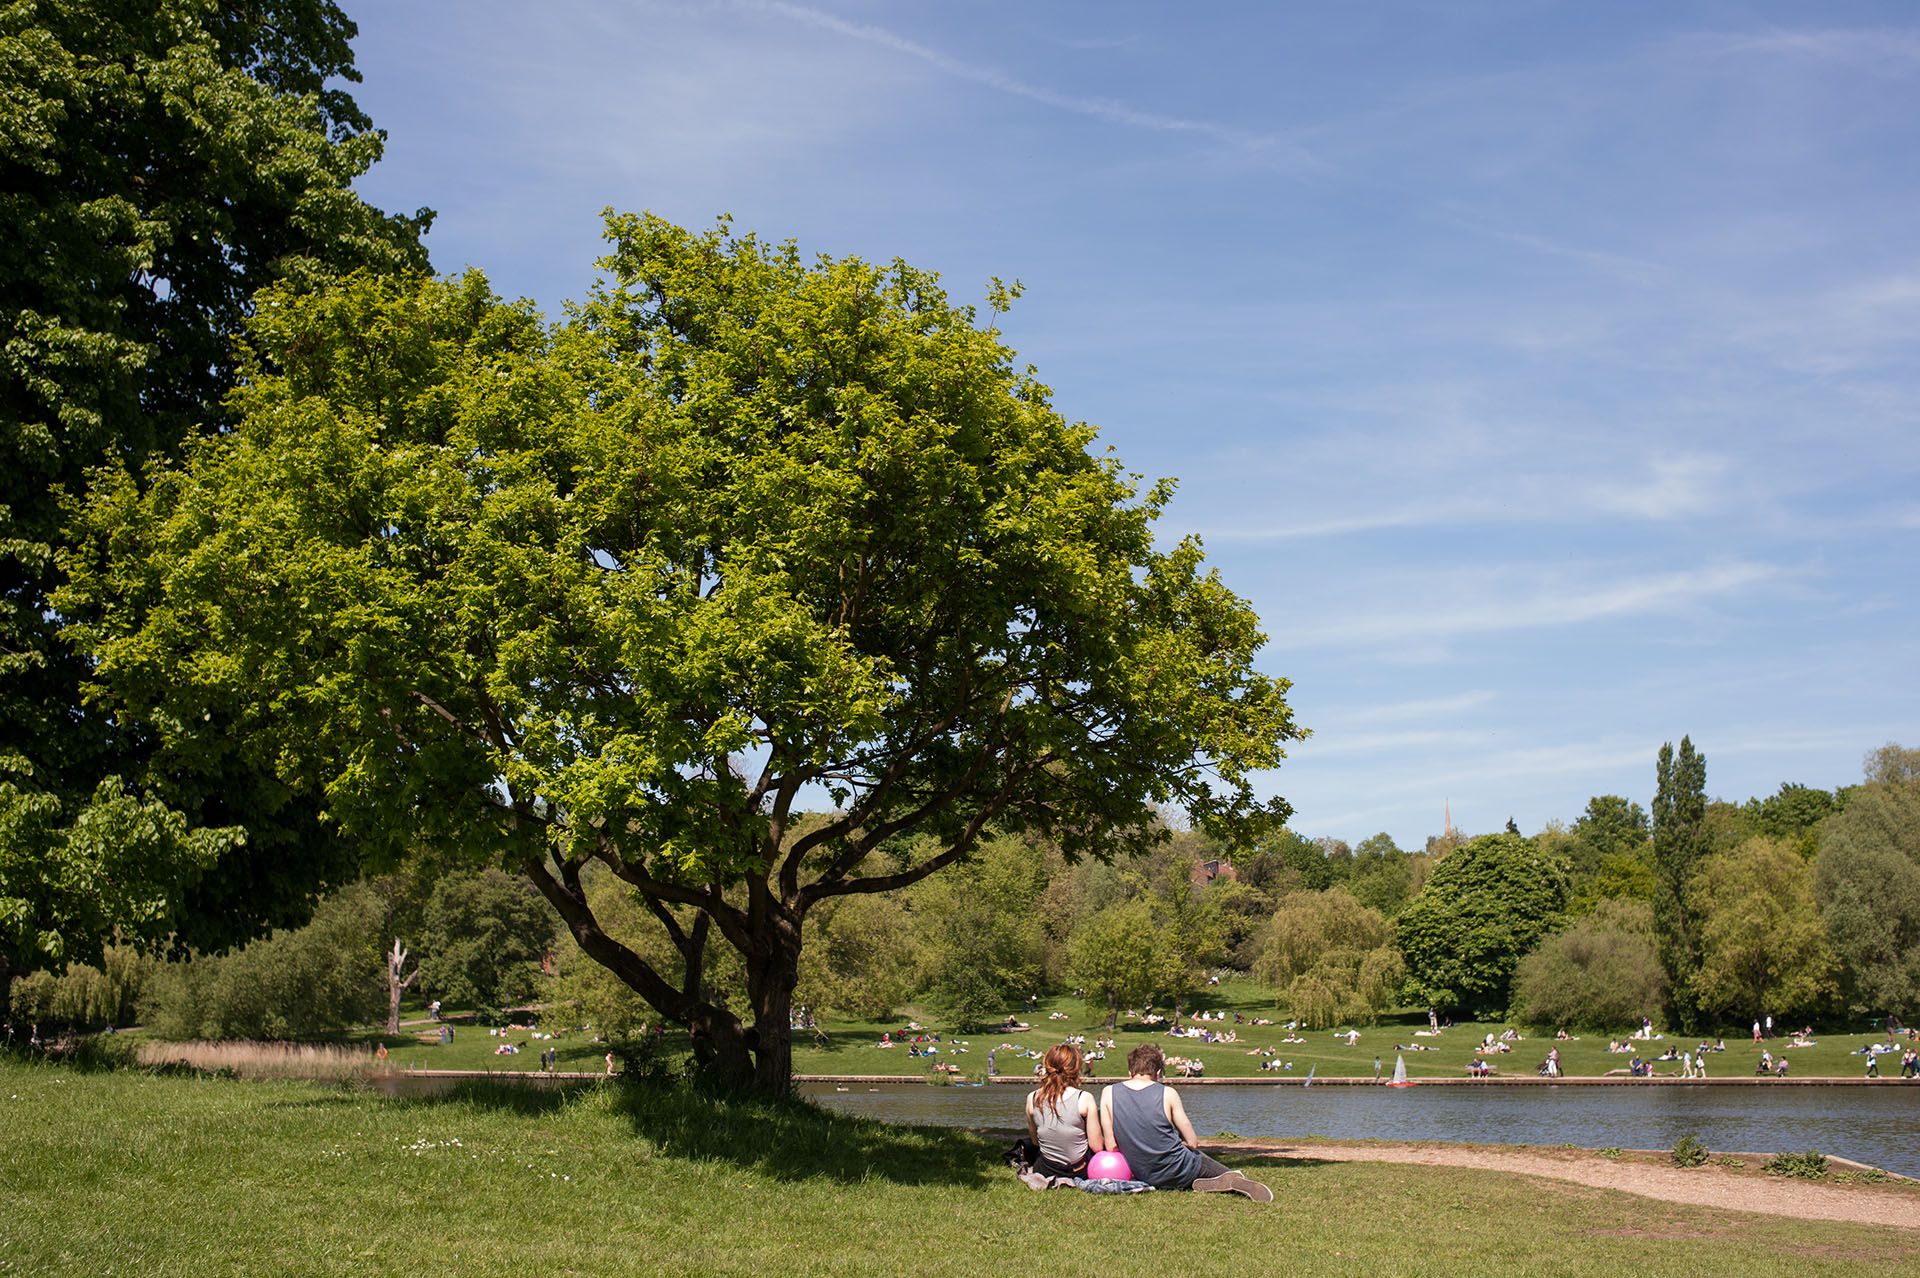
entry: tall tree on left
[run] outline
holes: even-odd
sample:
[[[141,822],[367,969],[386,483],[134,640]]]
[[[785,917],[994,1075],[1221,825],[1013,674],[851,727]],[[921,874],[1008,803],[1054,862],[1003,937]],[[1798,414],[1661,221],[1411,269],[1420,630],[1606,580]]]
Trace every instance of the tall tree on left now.
[[[339,85],[357,80],[350,53],[355,27],[330,0],[155,0],[133,5],[91,0],[14,0],[0,4],[0,338],[0,1001],[9,972],[91,955],[111,933],[213,944],[302,915],[316,889],[349,870],[343,853],[313,819],[316,796],[295,794],[239,749],[219,714],[160,734],[106,704],[81,703],[85,663],[60,637],[66,618],[51,607],[60,550],[77,536],[67,515],[101,465],[136,473],[148,460],[177,456],[194,436],[220,429],[234,367],[228,346],[263,285],[319,281],[353,270],[424,272],[428,211],[392,217],[362,202],[350,185],[379,158],[384,139]]]

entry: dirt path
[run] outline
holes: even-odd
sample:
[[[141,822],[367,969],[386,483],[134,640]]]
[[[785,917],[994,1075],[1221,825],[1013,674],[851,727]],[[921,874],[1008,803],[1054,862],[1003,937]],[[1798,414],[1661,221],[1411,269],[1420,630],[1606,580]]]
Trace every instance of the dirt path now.
[[[1496,1148],[1460,1145],[1302,1143],[1265,1143],[1228,1146],[1234,1151],[1291,1161],[1364,1161],[1431,1166],[1461,1167],[1549,1178],[1671,1202],[1808,1219],[1839,1221],[1920,1230],[1920,1193],[1906,1185],[1884,1188],[1867,1185],[1836,1186],[1760,1175],[1712,1166],[1681,1168],[1651,1160],[1604,1158],[1589,1151]]]

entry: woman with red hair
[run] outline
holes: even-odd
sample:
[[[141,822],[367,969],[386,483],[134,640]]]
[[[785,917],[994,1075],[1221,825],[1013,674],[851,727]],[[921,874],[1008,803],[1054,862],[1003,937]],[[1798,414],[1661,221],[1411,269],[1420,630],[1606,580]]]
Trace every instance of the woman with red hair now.
[[[1078,1047],[1063,1043],[1050,1048],[1044,1056],[1042,1083],[1025,1098],[1028,1134],[1039,1151],[1032,1168],[1045,1177],[1064,1176],[1084,1177],[1092,1154],[1112,1147],[1103,1129],[1095,1097],[1080,1088],[1082,1060]]]

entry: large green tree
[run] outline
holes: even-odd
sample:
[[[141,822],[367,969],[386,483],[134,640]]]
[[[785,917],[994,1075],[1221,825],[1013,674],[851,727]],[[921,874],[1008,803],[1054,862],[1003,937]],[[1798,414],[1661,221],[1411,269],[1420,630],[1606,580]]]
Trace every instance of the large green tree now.
[[[1352,868],[1346,887],[1360,902],[1390,918],[1397,915],[1412,892],[1413,862],[1384,831],[1359,842],[1355,849]]]
[[[1038,906],[1046,886],[1043,861],[1024,840],[1012,835],[986,840],[977,851],[949,873],[919,888],[913,901],[916,916],[928,923],[921,988],[934,1002],[948,1009],[964,1027],[1009,1014],[1038,992],[1043,976],[1046,938]]]
[[[378,159],[383,139],[340,86],[355,79],[349,45],[355,29],[330,0],[148,0],[12,0],[0,4],[0,331],[0,970],[94,954],[111,933],[150,938],[172,930],[202,944],[303,914],[314,888],[347,871],[347,861],[315,838],[311,807],[265,776],[213,718],[201,721],[197,747],[156,761],[146,726],[108,707],[81,707],[85,660],[62,641],[50,596],[58,581],[56,554],[74,536],[62,500],[85,489],[88,468],[176,456],[184,441],[223,422],[222,398],[235,379],[231,344],[258,288],[281,280],[314,281],[348,269],[415,270],[426,265],[419,239],[429,217],[391,218],[358,199],[351,184]]]
[[[1683,737],[1677,754],[1669,742],[1659,752],[1656,771],[1657,789],[1651,813],[1655,876],[1654,917],[1659,954],[1667,980],[1673,1022],[1686,1031],[1697,1028],[1698,1008],[1695,996],[1695,978],[1701,963],[1700,926],[1688,894],[1692,881],[1709,851],[1704,756],[1695,751],[1689,738]]]
[[[1648,816],[1638,803],[1615,794],[1590,797],[1582,816],[1572,826],[1570,852],[1575,873],[1583,875],[1594,873],[1604,860],[1611,856],[1636,852],[1647,842],[1649,835]]]
[[[1689,887],[1690,903],[1698,923],[1700,963],[1694,975],[1695,1005],[1701,1015],[1742,1022],[1773,1014],[1801,1014],[1816,1011],[1831,992],[1833,962],[1814,897],[1814,868],[1788,840],[1757,836],[1734,848],[1708,856]]]
[[[1851,1008],[1858,1012],[1894,1013],[1910,1019],[1920,1014],[1920,772],[1904,778],[1896,771],[1892,780],[1873,781],[1853,791],[1845,808],[1821,827],[1814,886],[1831,945],[1840,962],[1843,991]]]
[[[907,887],[969,856],[991,828],[1042,835],[1069,857],[1126,853],[1165,837],[1156,804],[1185,810],[1203,830],[1255,838],[1288,811],[1251,790],[1296,732],[1280,680],[1254,670],[1259,622],[1185,540],[1161,548],[1152,530],[1171,488],[1139,488],[979,319],[913,266],[804,256],[794,247],[626,215],[610,220],[609,280],[557,330],[493,296],[479,276],[425,284],[363,277],[319,293],[283,288],[262,302],[230,432],[195,447],[185,468],[105,485],[87,514],[93,552],[75,563],[72,604],[101,618],[83,629],[103,687],[172,725],[218,711],[291,784],[323,789],[334,826],[372,852],[421,840],[517,868],[553,903],[584,951],[690,1030],[702,1068],[723,1081],[790,1086],[789,1016],[805,916],[822,900]],[[742,1010],[717,1006],[602,929],[581,876],[597,862],[638,893],[677,948],[720,935],[744,965]],[[828,820],[797,822],[810,795],[831,799]]]
[[[1395,934],[1405,959],[1411,990],[1418,1000],[1449,1011],[1498,1014],[1508,1007],[1510,986],[1520,958],[1558,926],[1566,899],[1565,869],[1524,836],[1502,833],[1473,839],[1439,859],[1421,892],[1396,919]]]
[[[477,873],[447,874],[436,881],[422,911],[418,945],[421,995],[459,1006],[503,1010],[533,997],[542,961],[554,947],[556,920],[552,912],[524,878],[490,868]]]
[[[1751,800],[1743,806],[1749,813],[1757,833],[1771,837],[1789,840],[1802,856],[1810,859],[1817,850],[1817,827],[1841,806],[1832,792],[1794,783],[1783,783],[1775,794]]]
[[[1089,1007],[1105,1014],[1107,1029],[1115,1029],[1121,1008],[1149,1004],[1161,990],[1168,965],[1161,943],[1160,930],[1144,896],[1107,906],[1081,922],[1069,939],[1066,975],[1081,992]]]

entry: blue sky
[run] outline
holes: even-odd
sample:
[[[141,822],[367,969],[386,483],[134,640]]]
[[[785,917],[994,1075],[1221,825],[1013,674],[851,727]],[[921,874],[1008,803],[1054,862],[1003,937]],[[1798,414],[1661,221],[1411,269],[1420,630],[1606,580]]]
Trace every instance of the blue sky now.
[[[1230,585],[1254,602],[1272,638],[1262,663],[1294,681],[1293,704],[1313,734],[1265,784],[1294,803],[1300,831],[1357,840],[1382,829],[1411,849],[1440,828],[1444,803],[1468,832],[1575,819],[1593,793],[1650,800],[1657,747],[1688,733],[1707,756],[1710,793],[1736,801],[1792,781],[1827,787],[1858,780],[1862,753],[1891,739],[1920,746],[1920,10],[1909,4],[1621,3],[1133,4],[347,2],[359,26],[360,101],[390,134],[387,157],[362,188],[386,208],[439,210],[430,246],[439,269],[484,268],[500,291],[557,309],[587,291],[605,205],[704,226],[716,215],[811,251],[911,260],[976,300],[991,275],[1023,281],[1027,294],[1003,327],[1070,417],[1091,421],[1134,471],[1181,480],[1165,532],[1199,532]]]

